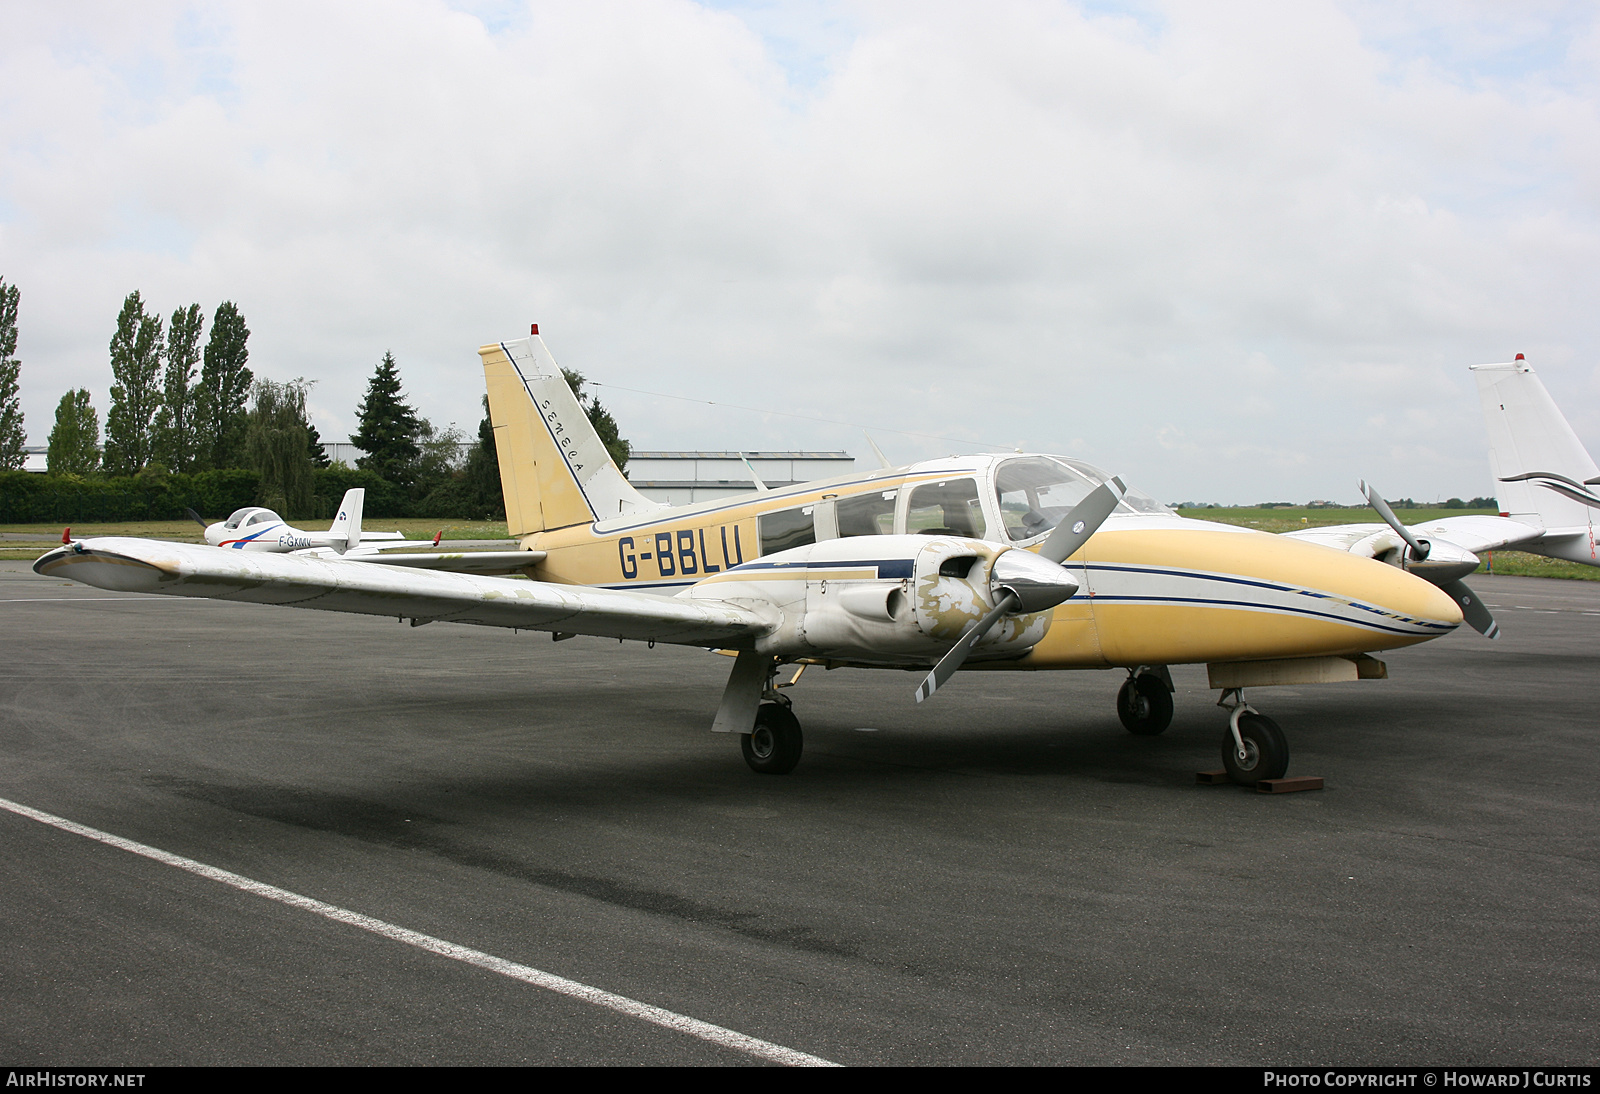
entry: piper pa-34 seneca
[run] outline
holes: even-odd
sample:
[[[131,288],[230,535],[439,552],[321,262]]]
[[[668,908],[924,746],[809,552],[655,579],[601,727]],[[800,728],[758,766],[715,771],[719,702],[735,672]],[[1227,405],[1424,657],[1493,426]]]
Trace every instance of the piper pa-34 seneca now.
[[[737,654],[711,728],[740,735],[745,760],[758,773],[787,773],[801,757],[802,735],[788,698],[773,685],[783,665],[901,669],[925,673],[915,698],[927,699],[960,668],[994,670],[1122,668],[1128,674],[1116,701],[1120,719],[1133,733],[1159,734],[1172,717],[1170,664],[1205,663],[1230,712],[1221,750],[1230,776],[1245,785],[1284,775],[1290,753],[1280,728],[1243,701],[1246,686],[1374,679],[1386,671],[1370,654],[1446,635],[1463,621],[1458,604],[1433,584],[1381,561],[1257,531],[1185,519],[1091,465],[1049,454],[953,457],[678,507],[655,504],[634,490],[608,456],[535,328],[532,337],[481,347],[510,532],[521,540],[532,580],[407,570],[321,558],[114,538],[73,541],[38,560],[34,569],[110,589],[226,599],[405,618],[415,625],[452,622],[701,646]]]

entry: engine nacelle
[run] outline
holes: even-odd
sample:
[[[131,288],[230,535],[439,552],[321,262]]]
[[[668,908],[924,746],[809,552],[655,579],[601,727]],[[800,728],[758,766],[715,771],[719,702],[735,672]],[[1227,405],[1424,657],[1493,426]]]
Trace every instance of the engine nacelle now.
[[[757,651],[785,657],[812,657],[874,665],[916,667],[931,665],[1005,595],[1005,582],[996,579],[995,562],[1014,548],[958,536],[854,536],[795,548],[743,564],[695,585],[684,596],[732,601],[779,617],[774,630],[756,642]],[[1002,617],[971,655],[978,660],[1020,655],[1042,639],[1050,623],[1050,610],[1024,610]],[[1030,578],[1028,603],[1038,603],[1040,585],[1057,579],[1063,600],[1076,588],[1065,570],[1023,551],[1025,557],[1001,571],[1011,574],[1013,585]]]

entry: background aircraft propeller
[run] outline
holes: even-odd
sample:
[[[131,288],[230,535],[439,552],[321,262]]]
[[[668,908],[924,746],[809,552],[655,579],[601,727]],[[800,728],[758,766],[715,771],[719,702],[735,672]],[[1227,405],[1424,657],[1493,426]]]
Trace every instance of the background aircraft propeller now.
[[[993,585],[1001,594],[994,607],[968,629],[952,649],[945,654],[916,690],[918,703],[930,697],[962,664],[975,646],[1004,614],[1018,610],[1041,611],[1068,598],[1078,590],[1075,582],[1054,580],[1050,585],[1054,593],[1046,591],[1043,584],[1035,586],[1028,582],[1023,590],[1008,587],[1001,563],[1007,556],[1003,554],[996,563]],[[1042,545],[1037,556],[1059,567],[1089,539],[1121,500],[1126,489],[1120,478],[1112,478],[1098,487],[1074,507],[1059,523]],[[1017,586],[1025,586],[1026,577],[1019,574]]]
[[[1476,630],[1491,640],[1498,636],[1499,628],[1490,611],[1462,580],[1456,579],[1438,584],[1461,607],[1465,621]],[[1410,529],[1401,523],[1393,511],[1377,491],[1363,480],[1358,485],[1371,505],[1409,546],[1408,560],[1423,561],[1427,559],[1431,550],[1429,541],[1417,539]]]
[[[192,508],[185,507],[184,513],[189,517],[197,522],[203,529],[209,527],[208,523]]]

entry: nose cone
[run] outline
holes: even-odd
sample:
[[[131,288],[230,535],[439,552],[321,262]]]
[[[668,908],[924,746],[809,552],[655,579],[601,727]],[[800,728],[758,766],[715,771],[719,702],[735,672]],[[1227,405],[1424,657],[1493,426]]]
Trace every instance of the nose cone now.
[[[1347,655],[1402,647],[1450,633],[1463,621],[1461,608],[1438,587],[1392,566],[1335,549],[1261,533],[1209,530],[1204,525],[1195,529],[1172,527],[1110,532],[1103,530],[1091,541],[1098,557],[1089,562],[1089,593],[1103,651],[1111,664],[1182,663]]]

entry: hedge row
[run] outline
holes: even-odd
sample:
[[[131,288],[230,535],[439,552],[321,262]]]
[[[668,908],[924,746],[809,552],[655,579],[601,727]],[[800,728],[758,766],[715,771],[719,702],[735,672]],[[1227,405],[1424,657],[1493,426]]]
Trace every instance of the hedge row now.
[[[208,520],[219,520],[238,508],[259,504],[260,475],[249,470],[220,470],[189,474],[103,478],[0,471],[0,523],[95,523],[184,519],[186,506]],[[402,491],[370,471],[332,468],[316,471],[313,503],[308,512],[283,514],[291,519],[330,519],[346,489],[365,487],[364,516],[378,518],[444,515],[419,510],[433,507],[410,501]]]

